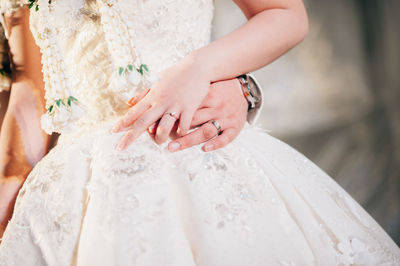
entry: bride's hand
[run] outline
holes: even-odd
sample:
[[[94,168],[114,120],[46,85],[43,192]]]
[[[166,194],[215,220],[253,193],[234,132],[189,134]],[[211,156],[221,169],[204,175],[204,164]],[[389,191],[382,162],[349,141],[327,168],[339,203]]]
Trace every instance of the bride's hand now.
[[[159,75],[160,79],[150,91],[142,100],[132,107],[129,110],[118,122],[113,128],[112,132],[116,133],[128,128],[126,133],[117,145],[117,149],[124,149],[143,133],[150,126],[158,121],[158,130],[162,131],[162,135],[169,135],[176,121],[179,120],[178,131],[178,135],[185,135],[189,129],[194,114],[208,93],[210,86],[210,82],[206,72],[196,62],[192,57],[188,56],[178,63],[171,67],[163,71]]]

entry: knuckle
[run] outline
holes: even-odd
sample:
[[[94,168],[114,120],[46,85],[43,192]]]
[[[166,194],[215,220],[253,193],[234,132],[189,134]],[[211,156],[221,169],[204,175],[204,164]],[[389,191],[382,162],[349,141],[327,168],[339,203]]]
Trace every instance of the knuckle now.
[[[205,139],[209,139],[215,136],[215,132],[214,128],[210,125],[207,124],[208,126],[203,127],[202,132],[202,134]]]
[[[192,121],[196,121],[200,120],[200,115],[197,113],[196,112],[193,116],[193,117]]]
[[[162,127],[159,132],[158,130],[155,136],[155,140],[157,144],[159,144],[163,143],[167,140],[167,136],[164,129]]]
[[[120,125],[125,126],[123,127],[127,127],[130,123],[130,117],[127,115],[120,120]]]
[[[135,125],[138,127],[142,127],[140,128],[145,127],[147,126],[147,124],[145,118],[141,117],[137,119],[135,123]]]
[[[134,136],[133,131],[128,131],[125,136],[125,140],[128,144],[131,143],[134,138]]]
[[[181,146],[182,149],[188,148],[192,146],[193,146],[193,136],[187,136],[182,138],[181,138],[179,142]]]
[[[224,146],[228,144],[230,141],[230,139],[226,136],[221,136],[221,142]]]
[[[228,139],[225,137],[220,137],[220,138],[216,144],[216,146],[220,148],[223,147],[224,147],[229,143],[229,139]]]

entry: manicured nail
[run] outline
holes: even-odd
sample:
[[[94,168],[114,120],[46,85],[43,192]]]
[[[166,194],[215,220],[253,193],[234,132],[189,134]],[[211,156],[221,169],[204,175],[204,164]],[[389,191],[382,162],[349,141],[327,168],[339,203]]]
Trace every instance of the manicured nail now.
[[[168,147],[168,148],[170,152],[174,152],[179,150],[181,145],[179,145],[181,144],[177,142],[173,142],[169,144]]]
[[[116,133],[120,130],[119,129],[118,125],[115,125],[115,126],[111,128],[110,132],[112,133]]]
[[[214,144],[208,144],[204,146],[204,151],[208,152],[209,151],[213,150],[214,148]]]
[[[156,124],[151,125],[148,129],[148,132],[151,134],[155,134],[156,132]]]
[[[131,107],[135,105],[137,103],[136,98],[137,100],[137,96],[132,97],[128,102],[128,105]]]
[[[185,135],[185,134],[181,128],[179,126],[176,132],[178,135],[178,136],[182,136]]]
[[[123,142],[119,142],[121,143],[118,143],[116,149],[117,147],[117,150],[121,151],[125,148],[125,144]]]

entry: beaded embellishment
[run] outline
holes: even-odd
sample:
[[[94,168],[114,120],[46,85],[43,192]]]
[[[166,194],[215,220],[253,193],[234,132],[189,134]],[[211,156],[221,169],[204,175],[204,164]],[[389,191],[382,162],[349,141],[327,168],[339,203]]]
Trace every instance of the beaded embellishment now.
[[[41,124],[46,133],[59,132],[72,128],[75,124],[76,120],[80,118],[84,112],[82,106],[78,101],[71,93],[71,84],[64,60],[58,44],[58,37],[56,31],[49,20],[50,10],[49,6],[50,4],[48,0],[38,0],[36,3],[36,10],[41,13],[41,22],[43,25],[38,33],[40,37],[43,41],[41,46],[42,58],[42,66],[43,78],[45,82],[45,95],[47,112],[41,118]]]
[[[146,89],[158,79],[154,74],[150,72],[148,66],[142,63],[134,43],[135,37],[135,30],[127,21],[126,13],[119,9],[118,0],[99,0],[100,7],[101,21],[107,45],[111,54],[115,70],[114,73],[113,83],[113,88],[116,93],[121,96],[124,101],[128,101],[140,90]]]
[[[46,106],[47,112],[42,116],[41,121],[42,127],[49,135],[53,132],[65,132],[75,127],[79,118],[83,116],[84,112],[84,104],[72,95],[71,84],[64,59],[60,49],[56,31],[49,20],[51,9],[51,1],[45,0],[35,0],[31,6],[40,14],[42,26],[39,33],[44,45],[41,45],[42,57],[43,73],[46,89]],[[150,72],[149,67],[141,62],[136,49],[134,41],[135,30],[128,23],[125,13],[120,10],[117,0],[97,0],[100,7],[101,22],[107,44],[115,70],[113,75],[111,87],[113,91],[123,99],[126,103],[139,91],[146,89],[156,82],[157,77],[154,73]]]

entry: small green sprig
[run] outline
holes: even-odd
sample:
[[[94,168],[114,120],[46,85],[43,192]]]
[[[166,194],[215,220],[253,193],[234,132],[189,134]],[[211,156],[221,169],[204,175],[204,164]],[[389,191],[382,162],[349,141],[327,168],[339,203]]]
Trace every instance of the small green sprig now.
[[[118,72],[120,76],[124,74],[126,74],[134,69],[133,65],[132,64],[128,64],[127,67],[119,67]],[[145,71],[148,72],[148,68],[146,64],[142,64],[135,70],[138,71],[143,76]]]
[[[147,73],[149,71],[147,65],[145,64],[141,64],[137,70],[142,76],[146,70]]]
[[[39,1],[37,0],[28,0],[29,4],[29,9],[30,9],[34,7],[36,12],[39,11],[39,6],[37,2]],[[52,0],[48,0],[48,3],[51,4],[52,2]]]
[[[32,9],[34,6],[35,8],[36,13],[39,9],[39,7],[37,3],[37,0],[29,0],[29,9]]]
[[[61,105],[66,106],[72,107],[71,106],[72,102],[78,102],[78,101],[75,97],[71,96],[70,95],[67,99],[67,103],[66,105],[62,99],[58,99],[55,101],[55,105],[58,107],[61,107]],[[50,113],[54,110],[54,105],[52,105],[47,108],[47,112]]]

